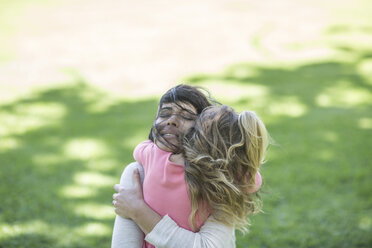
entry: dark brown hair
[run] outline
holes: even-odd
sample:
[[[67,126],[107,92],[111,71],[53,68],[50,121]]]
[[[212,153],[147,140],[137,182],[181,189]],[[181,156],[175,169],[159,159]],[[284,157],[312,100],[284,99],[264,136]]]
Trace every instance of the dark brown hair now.
[[[214,102],[211,98],[207,90],[200,87],[190,86],[191,85],[180,84],[168,90],[161,98],[159,102],[159,109],[166,103],[174,103],[181,109],[190,112],[190,110],[184,108],[178,103],[182,103],[191,104],[196,110],[198,116],[206,107],[211,106],[211,101]],[[154,120],[154,123],[150,131],[149,138],[150,140],[155,141],[159,133],[156,126]],[[178,153],[182,150],[181,147],[175,147],[174,145],[167,143],[169,144],[163,144],[169,147],[174,152]],[[180,144],[182,144],[183,135],[180,139]],[[156,120],[158,117],[158,113],[155,119]]]

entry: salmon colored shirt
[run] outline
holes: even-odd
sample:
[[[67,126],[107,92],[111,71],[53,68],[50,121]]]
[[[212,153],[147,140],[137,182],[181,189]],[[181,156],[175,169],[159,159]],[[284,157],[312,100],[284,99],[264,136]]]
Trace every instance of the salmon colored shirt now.
[[[188,193],[188,187],[185,181],[184,165],[178,164],[170,161],[170,157],[173,153],[162,150],[154,143],[150,140],[148,140],[138,144],[133,153],[134,159],[142,165],[144,169],[143,194],[145,202],[156,212],[162,216],[168,215],[172,219],[182,228],[192,231],[191,225],[189,222],[189,217],[191,213],[191,202]],[[206,208],[203,218],[197,214],[196,218],[197,230],[198,231],[205,221],[209,214]],[[255,178],[256,184],[256,189],[252,190],[252,193],[258,190],[263,182],[260,174],[258,171]],[[145,241],[143,247],[146,248],[154,248],[156,247]]]
[[[170,157],[173,153],[161,150],[156,144],[149,140],[141,143],[135,148],[133,155],[135,160],[142,164],[144,169],[143,194],[145,202],[157,213],[162,216],[168,215],[170,217],[181,227],[186,229],[192,231],[191,225],[189,222],[189,217],[191,213],[191,202],[188,193],[188,188],[184,176],[184,165],[174,163],[170,161]],[[197,216],[196,221],[198,231],[199,229],[205,221],[208,216],[203,219]],[[154,247],[151,244],[144,242],[144,247]]]

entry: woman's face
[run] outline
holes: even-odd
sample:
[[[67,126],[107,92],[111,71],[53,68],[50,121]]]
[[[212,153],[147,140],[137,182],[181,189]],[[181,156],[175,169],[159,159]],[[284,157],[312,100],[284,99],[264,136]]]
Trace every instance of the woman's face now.
[[[194,126],[197,115],[197,111],[193,105],[187,103],[179,102],[177,103],[164,103],[159,110],[157,118],[155,121],[155,125],[156,125],[159,132],[159,139],[163,139],[162,142],[157,142],[157,144],[161,149],[166,151],[170,151],[170,148],[161,143],[163,142],[172,144],[174,146],[178,147],[179,145],[180,138],[188,132],[190,128]]]

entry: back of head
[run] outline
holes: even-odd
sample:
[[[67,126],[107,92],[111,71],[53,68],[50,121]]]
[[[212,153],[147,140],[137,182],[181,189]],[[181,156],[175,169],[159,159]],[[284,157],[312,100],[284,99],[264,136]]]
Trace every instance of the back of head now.
[[[244,231],[248,223],[247,215],[258,212],[260,205],[259,198],[250,193],[255,185],[255,176],[263,161],[268,142],[268,137],[266,129],[264,125],[254,112],[248,111],[237,114],[234,110],[227,106],[213,106],[204,110],[197,121],[193,131],[186,137],[185,146],[185,156],[186,160],[185,173],[185,177],[188,184],[193,208],[193,212],[191,216],[192,222],[197,209],[202,205],[206,204],[211,211],[211,213],[217,220],[229,225],[234,225]]]

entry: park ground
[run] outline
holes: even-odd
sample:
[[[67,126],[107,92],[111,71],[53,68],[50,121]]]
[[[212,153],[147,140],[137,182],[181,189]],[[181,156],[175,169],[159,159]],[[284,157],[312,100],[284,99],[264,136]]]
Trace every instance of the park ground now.
[[[219,101],[241,111],[245,109],[255,110],[264,121],[274,141],[269,150],[266,162],[261,169],[264,184],[262,188],[263,212],[251,217],[250,232],[244,236],[237,232],[237,247],[324,247],[328,248],[371,247],[372,243],[372,28],[372,2],[363,0],[337,1],[304,0],[294,1],[193,0],[180,2],[165,0],[160,1],[36,0],[1,0],[0,8],[0,248],[32,247],[110,247],[114,214],[111,204],[114,184],[118,182],[124,166],[132,161],[132,151],[135,145],[146,138],[155,115],[159,98],[167,89],[181,82],[204,87]]]

